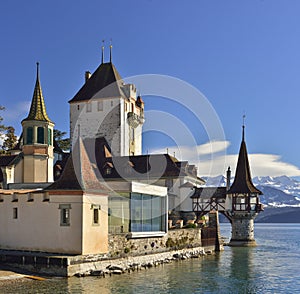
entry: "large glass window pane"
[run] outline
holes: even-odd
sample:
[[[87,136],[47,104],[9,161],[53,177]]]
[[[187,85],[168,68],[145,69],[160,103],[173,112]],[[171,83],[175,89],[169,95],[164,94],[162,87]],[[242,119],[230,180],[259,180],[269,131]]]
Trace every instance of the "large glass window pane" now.
[[[148,195],[143,194],[131,193],[131,226],[130,228],[132,232],[139,232],[160,231],[165,230],[165,224],[164,226],[165,218],[164,208],[165,206],[163,202],[167,200],[163,197],[160,197]]]
[[[129,220],[130,222],[129,207],[130,204],[129,199],[129,195],[128,193],[124,193],[124,195],[120,196],[117,195],[109,197],[109,215],[108,219],[109,223],[109,233],[122,233],[129,232]]]
[[[162,229],[161,225],[162,219],[162,208],[161,203],[164,198],[158,197],[153,197],[152,200],[152,230],[155,231],[161,231]]]
[[[132,193],[131,194],[131,231],[133,232],[142,231],[142,213],[143,215],[142,206],[142,198],[140,194]]]
[[[152,208],[152,197],[153,196],[141,194],[142,200],[142,208],[143,212],[142,225],[142,231],[146,232],[150,231],[154,231],[152,229],[152,216],[151,212]]]

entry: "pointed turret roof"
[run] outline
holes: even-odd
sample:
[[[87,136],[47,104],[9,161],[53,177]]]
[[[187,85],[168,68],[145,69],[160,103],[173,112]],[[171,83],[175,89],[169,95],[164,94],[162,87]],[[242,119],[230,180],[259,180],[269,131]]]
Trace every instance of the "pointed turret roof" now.
[[[42,121],[51,122],[47,114],[44,100],[40,83],[39,76],[39,63],[37,63],[37,73],[36,82],[34,90],[33,96],[29,113],[27,117],[22,121],[35,120]]]
[[[111,62],[106,63],[101,63],[101,64],[92,75],[86,82],[78,92],[69,102],[69,103],[88,100],[92,98],[100,98],[115,97],[119,97],[123,95],[121,87],[123,83],[122,79],[120,75],[115,67]]]
[[[257,193],[261,195],[263,193],[255,187],[252,181],[247,151],[245,140],[244,131],[245,126],[243,125],[242,141],[241,144],[239,153],[237,166],[234,181],[230,188],[227,192],[228,194],[241,193]]]
[[[49,186],[46,190],[72,190],[79,191],[96,192],[102,194],[106,194],[110,191],[105,185],[105,183],[99,181],[95,173],[93,165],[90,161],[87,153],[81,138],[75,143],[75,144],[71,154],[69,157],[63,172],[60,178],[55,182]]]

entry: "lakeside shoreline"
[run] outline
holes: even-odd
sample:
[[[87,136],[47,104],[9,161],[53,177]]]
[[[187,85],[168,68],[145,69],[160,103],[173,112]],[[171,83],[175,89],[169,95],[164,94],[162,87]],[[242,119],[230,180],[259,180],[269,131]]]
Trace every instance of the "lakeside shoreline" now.
[[[135,271],[139,271],[148,269],[177,261],[188,260],[188,259],[204,257],[209,255],[216,254],[216,251],[211,247],[197,247],[193,248],[187,248],[160,253],[156,253],[142,256],[133,256],[125,258],[112,259],[104,261],[100,263],[93,263],[93,267],[86,268],[81,266],[81,270],[76,269],[77,273],[64,278],[75,277],[79,278],[88,276],[109,277],[115,275],[128,274]],[[0,266],[0,286],[8,283],[23,282],[29,279],[36,280],[44,280],[48,278],[54,278],[60,276],[53,275],[41,274],[37,272],[31,271],[24,268],[15,267],[12,265]]]

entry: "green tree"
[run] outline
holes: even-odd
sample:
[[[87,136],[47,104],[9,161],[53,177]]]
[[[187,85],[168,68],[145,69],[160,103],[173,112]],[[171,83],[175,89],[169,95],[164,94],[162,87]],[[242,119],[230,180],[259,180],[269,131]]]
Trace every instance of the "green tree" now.
[[[15,134],[15,130],[12,126],[8,126],[7,128],[6,126],[6,132],[4,141],[2,145],[2,149],[6,152],[12,149],[16,146],[17,142],[17,136]]]
[[[3,135],[6,129],[5,125],[3,123],[3,118],[4,117],[0,116],[0,136],[4,136]],[[6,108],[0,105],[0,111],[6,110],[4,109]]]
[[[63,151],[67,151],[70,150],[70,138],[63,138],[65,137],[67,133],[66,132],[55,129],[54,130],[54,138],[58,145]]]

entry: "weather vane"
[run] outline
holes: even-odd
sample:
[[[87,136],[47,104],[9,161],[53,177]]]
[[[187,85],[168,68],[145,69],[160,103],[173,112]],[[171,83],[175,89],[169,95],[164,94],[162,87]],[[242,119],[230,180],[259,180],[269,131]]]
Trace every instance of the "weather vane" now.
[[[110,49],[110,64],[112,61],[112,37],[110,40],[110,47],[109,45]]]
[[[102,63],[104,63],[104,45],[105,41],[103,38],[102,43],[102,48],[101,46],[102,52]]]

